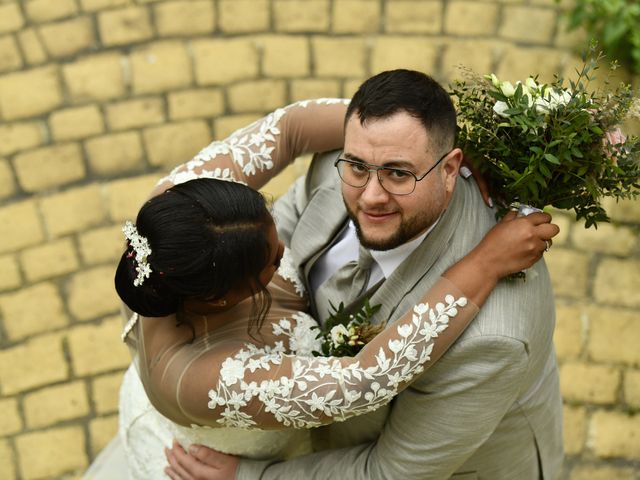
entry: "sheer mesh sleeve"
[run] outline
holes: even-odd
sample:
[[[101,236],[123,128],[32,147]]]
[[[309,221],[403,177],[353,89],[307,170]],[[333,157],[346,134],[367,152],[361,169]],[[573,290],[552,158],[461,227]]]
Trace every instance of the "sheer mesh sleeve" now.
[[[307,428],[342,420],[374,410],[387,403],[413,379],[444,353],[477,313],[477,308],[469,303],[450,281],[442,278],[413,309],[378,335],[354,357],[308,357],[290,354],[284,340],[298,326],[308,327],[313,324],[305,314],[285,315],[273,328],[277,338],[267,346],[234,340],[235,336],[222,332],[224,341],[211,343],[209,348],[203,344],[165,350],[151,361],[147,388],[153,402],[160,411],[179,423],[264,429]],[[283,335],[283,325],[289,334]]]
[[[349,100],[342,99],[317,99],[297,102],[284,108],[278,109],[247,127],[238,130],[223,141],[215,141],[203,149],[190,161],[177,167],[166,177],[161,179],[154,193],[156,194],[176,184],[197,178],[215,178],[244,183],[255,189],[259,189],[297,157],[305,153],[320,152],[340,148],[343,143],[343,133],[344,117]]]

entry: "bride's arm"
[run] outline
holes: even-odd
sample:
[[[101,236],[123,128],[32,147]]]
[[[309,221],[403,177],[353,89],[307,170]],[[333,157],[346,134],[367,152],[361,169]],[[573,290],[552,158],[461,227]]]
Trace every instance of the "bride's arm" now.
[[[387,403],[414,378],[441,356],[467,326],[500,278],[529,266],[539,259],[546,245],[545,241],[557,233],[557,227],[548,223],[550,217],[544,213],[531,216],[517,219],[509,218],[492,229],[484,240],[466,257],[453,267],[425,294],[420,303],[375,338],[354,357],[332,358],[305,358],[286,355],[283,348],[273,347],[259,348],[248,344],[240,349],[232,345],[207,352],[191,363],[181,378],[177,401],[183,412],[194,424],[271,429],[311,427],[338,421],[373,410]]]
[[[283,108],[278,109],[248,126],[237,130],[224,140],[215,141],[200,151],[193,159],[177,167],[167,176],[160,180],[151,195],[156,195],[176,184],[197,178],[216,178],[245,183],[258,190],[300,155],[337,149],[342,146],[344,134],[344,117],[349,100],[341,99],[317,99],[300,101]]]

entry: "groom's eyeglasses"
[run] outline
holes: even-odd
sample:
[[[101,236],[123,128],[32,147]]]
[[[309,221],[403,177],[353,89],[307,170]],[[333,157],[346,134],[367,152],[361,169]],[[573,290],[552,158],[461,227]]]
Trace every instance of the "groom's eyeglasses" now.
[[[395,195],[410,195],[415,189],[417,182],[423,180],[443,159],[447,157],[451,151],[449,151],[442,156],[428,171],[419,177],[409,170],[373,165],[358,160],[354,160],[339,158],[334,164],[338,171],[341,180],[346,184],[356,188],[365,188],[370,179],[371,172],[375,171],[382,187],[389,193]]]

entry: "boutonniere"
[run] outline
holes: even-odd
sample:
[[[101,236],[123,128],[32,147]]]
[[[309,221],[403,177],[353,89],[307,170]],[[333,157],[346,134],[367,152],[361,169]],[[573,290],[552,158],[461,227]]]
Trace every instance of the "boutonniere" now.
[[[372,325],[372,316],[381,309],[381,305],[371,305],[368,298],[365,298],[357,310],[346,310],[343,301],[336,308],[330,301],[330,306],[332,311],[329,317],[322,326],[318,327],[319,331],[317,337],[321,343],[321,352],[314,352],[314,356],[332,356],[336,357],[353,356],[359,352],[363,347],[385,328],[386,323]]]

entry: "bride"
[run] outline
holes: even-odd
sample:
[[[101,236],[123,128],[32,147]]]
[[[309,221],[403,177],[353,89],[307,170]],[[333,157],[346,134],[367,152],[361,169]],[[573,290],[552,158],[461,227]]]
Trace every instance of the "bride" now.
[[[301,102],[277,111],[222,142],[214,142],[190,162],[172,172],[138,214],[136,224],[128,223],[124,228],[128,243],[115,276],[119,295],[132,312],[122,335],[134,353],[134,362],[126,374],[121,391],[120,432],[132,478],[159,478],[166,466],[162,448],[176,438],[184,445],[200,443],[224,452],[256,458],[286,458],[310,450],[305,429],[363,414],[386,404],[417,375],[440,357],[468,324],[499,278],[533,264],[557,230],[543,213],[516,220],[511,216],[496,226],[470,254],[446,272],[413,309],[372,340],[355,357],[329,358],[311,356],[318,347],[314,320],[306,314],[306,293],[280,241],[263,197],[245,185],[215,179],[231,180],[259,188],[267,170],[283,168],[290,160],[307,151],[327,150],[339,146],[344,105],[336,101]],[[528,243],[517,241],[533,235],[537,242],[533,253]]]

